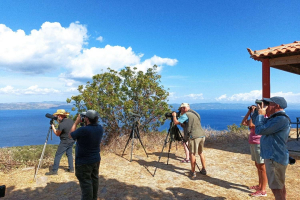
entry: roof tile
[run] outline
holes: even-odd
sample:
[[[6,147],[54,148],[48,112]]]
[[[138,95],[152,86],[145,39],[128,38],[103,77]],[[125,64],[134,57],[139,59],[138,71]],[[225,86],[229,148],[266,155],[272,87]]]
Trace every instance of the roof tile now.
[[[288,44],[281,44],[280,46],[274,47],[268,47],[267,49],[259,50],[252,51],[250,48],[247,48],[248,51],[250,55],[250,57],[256,60],[260,61],[265,58],[281,56],[286,53],[300,54],[300,41],[295,41],[295,42]]]

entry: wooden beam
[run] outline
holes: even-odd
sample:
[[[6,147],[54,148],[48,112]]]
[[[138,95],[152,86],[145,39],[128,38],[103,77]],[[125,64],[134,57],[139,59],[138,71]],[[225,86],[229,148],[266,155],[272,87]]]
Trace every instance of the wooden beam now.
[[[296,55],[292,56],[288,56],[273,58],[270,59],[270,66],[273,67],[281,65],[298,64],[300,64],[300,55]]]
[[[262,97],[265,98],[270,98],[270,64],[269,59],[263,59],[262,62]]]
[[[285,65],[271,66],[274,68],[288,72],[300,75],[300,64],[298,65]]]

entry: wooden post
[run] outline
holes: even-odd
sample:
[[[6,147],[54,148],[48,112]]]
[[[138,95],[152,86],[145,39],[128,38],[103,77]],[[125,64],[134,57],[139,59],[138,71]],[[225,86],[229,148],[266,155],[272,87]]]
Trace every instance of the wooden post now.
[[[270,98],[270,64],[269,59],[263,59],[262,64],[262,97],[265,98]]]

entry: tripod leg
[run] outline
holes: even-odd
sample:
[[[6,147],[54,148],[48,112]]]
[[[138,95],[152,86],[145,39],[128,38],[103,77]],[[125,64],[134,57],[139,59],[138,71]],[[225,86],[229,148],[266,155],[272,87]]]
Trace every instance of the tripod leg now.
[[[163,151],[166,146],[166,144],[169,142],[167,141],[170,134],[170,128],[165,139],[164,146],[163,144],[162,150],[159,156],[159,158],[156,164],[155,170],[154,171],[153,176],[154,178],[157,169],[157,165],[159,162],[161,158]]]
[[[167,166],[169,161],[169,156],[172,143],[172,140],[170,140],[168,153]]]
[[[131,137],[132,141],[131,154],[130,163],[132,161],[132,157],[134,142],[134,129],[132,129],[132,132]]]
[[[138,126],[136,126],[136,134],[145,152],[148,158],[148,155],[142,142],[140,137],[139,130]]]
[[[48,138],[51,131],[51,135],[52,133],[51,125],[50,128],[49,128],[45,143],[43,149],[39,162],[38,167],[35,173],[34,178],[34,182],[36,180],[36,176],[40,167],[42,163],[42,161],[46,147],[48,140]]]
[[[131,130],[131,133],[128,139],[122,154],[122,158],[124,154],[124,153],[129,142],[131,138],[132,132]]]

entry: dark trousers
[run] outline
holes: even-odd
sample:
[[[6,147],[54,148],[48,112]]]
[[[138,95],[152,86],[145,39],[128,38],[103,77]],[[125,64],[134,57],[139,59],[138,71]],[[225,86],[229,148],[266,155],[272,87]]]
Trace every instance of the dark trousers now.
[[[98,177],[99,172],[100,162],[98,162],[91,164],[75,165],[75,174],[79,181],[82,193],[82,200],[97,200],[98,186],[98,181],[99,175]]]
[[[70,143],[63,142],[61,141],[56,152],[55,158],[54,160],[54,164],[51,170],[56,172],[58,169],[61,158],[65,152],[68,159],[69,168],[70,170],[74,170],[73,162],[72,149],[73,146],[75,142],[68,142]]]

